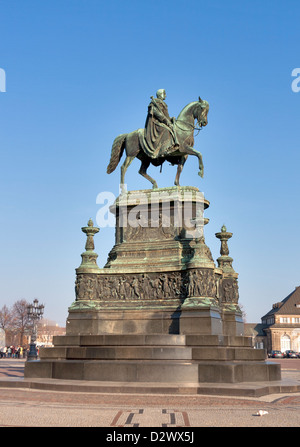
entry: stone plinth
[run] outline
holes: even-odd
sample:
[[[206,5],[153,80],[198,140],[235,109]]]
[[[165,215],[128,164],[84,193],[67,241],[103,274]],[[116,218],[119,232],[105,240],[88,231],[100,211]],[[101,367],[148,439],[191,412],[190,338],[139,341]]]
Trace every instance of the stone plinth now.
[[[239,299],[237,275],[232,266],[233,259],[229,257],[228,240],[232,235],[224,226],[216,236],[221,242],[220,256],[216,266],[209,247],[205,243],[204,226],[209,220],[203,216],[210,204],[196,187],[138,191],[122,194],[111,208],[116,217],[115,243],[103,268],[97,266],[97,255],[94,251],[94,235],[99,231],[90,219],[87,227],[81,229],[87,235],[86,250],[82,255],[82,262],[76,270],[75,301],[70,305],[66,328],[66,337],[54,337],[54,347],[40,349],[40,362],[26,362],[25,377],[102,381],[139,382],[214,383],[232,383],[280,380],[280,367],[272,363],[266,363],[266,351],[252,348],[252,339],[244,336],[242,314],[238,304]]]
[[[60,336],[54,337],[55,348],[40,348],[40,362],[27,362],[25,372],[25,377],[39,377],[57,379],[127,382],[201,383],[205,382],[216,383],[232,383],[276,380],[280,380],[280,370],[276,364],[265,362],[265,351],[252,349],[251,344],[251,337],[204,335],[113,335],[85,336]]]
[[[192,324],[183,324],[185,333],[204,333],[222,333],[221,312],[216,294],[215,264],[209,248],[205,245],[203,227],[209,220],[204,218],[204,210],[209,207],[209,203],[198,189],[193,187],[178,188],[177,187],[154,190],[133,191],[121,195],[110,209],[116,216],[115,244],[110,252],[105,267],[101,270],[96,264],[95,255],[82,254],[83,261],[77,270],[76,289],[76,301],[70,306],[67,324],[67,334],[138,333],[180,333],[180,319],[185,312],[188,319],[194,319]],[[91,233],[93,229],[84,227],[82,231]],[[88,246],[95,249],[90,240]],[[188,304],[187,298],[193,298]],[[181,307],[186,302],[187,306]]]

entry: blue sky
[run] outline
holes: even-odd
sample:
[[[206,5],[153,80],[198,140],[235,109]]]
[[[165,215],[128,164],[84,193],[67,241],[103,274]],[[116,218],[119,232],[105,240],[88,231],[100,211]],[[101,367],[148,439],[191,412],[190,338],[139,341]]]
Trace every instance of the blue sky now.
[[[102,190],[118,194],[119,168],[111,175],[105,174],[115,136],[144,126],[149,99],[160,88],[166,88],[169,114],[176,117],[185,105],[201,96],[210,103],[209,124],[195,139],[195,148],[202,152],[205,169],[204,180],[198,176],[196,159],[190,156],[182,172],[181,185],[199,186],[211,204],[205,215],[211,220],[205,229],[206,242],[216,260],[219,255],[219,241],[214,237],[224,223],[233,234],[229,246],[235,269],[239,274],[240,300],[249,322],[258,322],[274,303],[281,300],[299,284],[299,190],[300,94],[292,91],[292,70],[300,65],[299,45],[300,37],[299,19],[300,7],[298,0],[278,1],[183,1],[49,0],[0,0],[0,67],[6,72],[6,92],[0,92],[0,185],[1,191],[0,212],[0,306],[24,299],[31,301],[36,298],[45,304],[45,316],[65,325],[68,307],[74,300],[75,269],[79,266],[86,241],[81,229],[91,216],[95,221],[99,206],[95,199]],[[114,229],[103,227],[95,238],[99,266],[103,267],[114,241]],[[133,162],[127,172],[127,189],[144,189],[151,185],[138,174],[139,162]],[[162,173],[155,167],[149,169],[160,187],[173,185],[177,168],[165,165]]]

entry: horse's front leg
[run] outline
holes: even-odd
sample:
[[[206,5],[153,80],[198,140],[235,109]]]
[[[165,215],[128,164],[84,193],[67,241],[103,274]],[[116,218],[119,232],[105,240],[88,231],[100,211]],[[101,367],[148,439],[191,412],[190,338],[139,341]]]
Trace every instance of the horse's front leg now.
[[[193,147],[189,146],[186,145],[183,151],[185,154],[197,156],[197,157],[199,161],[199,170],[198,175],[203,178],[204,174],[204,167],[202,158],[202,154],[198,151],[196,151]]]
[[[198,174],[202,179],[204,176],[204,167],[203,162],[202,155],[199,151],[199,158],[198,156],[199,162],[199,170]]]

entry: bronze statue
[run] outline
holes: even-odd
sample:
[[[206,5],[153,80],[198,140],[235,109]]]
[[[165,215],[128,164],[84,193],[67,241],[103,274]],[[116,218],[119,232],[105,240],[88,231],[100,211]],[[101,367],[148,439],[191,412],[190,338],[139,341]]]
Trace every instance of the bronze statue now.
[[[176,134],[175,125],[175,118],[170,118],[168,111],[168,108],[164,101],[166,97],[166,93],[164,89],[161,89],[156,92],[157,98],[151,97],[151,101],[148,108],[148,113],[145,125],[144,139],[140,142],[143,146],[144,150],[149,157],[154,158],[162,157],[175,150],[174,149],[179,147]]]
[[[148,113],[145,128],[136,130],[130,133],[120,135],[114,140],[112,148],[110,161],[107,170],[108,174],[114,171],[119,163],[125,149],[126,152],[126,158],[121,168],[121,188],[124,184],[125,174],[127,169],[133,160],[137,158],[141,161],[140,174],[151,182],[154,188],[158,188],[155,180],[147,174],[147,170],[151,163],[155,166],[161,166],[165,161],[169,161],[173,165],[178,165],[175,181],[175,185],[179,187],[179,178],[188,155],[193,155],[197,157],[199,162],[199,175],[203,178],[204,171],[202,158],[202,154],[193,148],[194,142],[194,137],[193,133],[196,128],[194,124],[196,119],[199,129],[207,125],[207,116],[209,109],[208,101],[202,100],[199,96],[199,100],[188,104],[180,113],[177,119],[169,117],[167,106],[164,102],[165,97],[165,90],[161,89],[157,91],[157,99],[152,98],[148,109]]]

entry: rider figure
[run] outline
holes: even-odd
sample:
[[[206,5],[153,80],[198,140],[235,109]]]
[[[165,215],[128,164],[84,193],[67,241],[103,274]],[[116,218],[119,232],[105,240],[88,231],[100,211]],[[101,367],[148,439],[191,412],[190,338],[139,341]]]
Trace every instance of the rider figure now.
[[[148,113],[145,125],[144,144],[145,152],[152,158],[157,158],[166,155],[166,154],[174,151],[179,145],[176,134],[175,128],[175,118],[170,118],[167,105],[164,101],[166,97],[166,93],[164,89],[159,89],[156,93],[157,98],[151,97],[151,101],[148,107]]]

